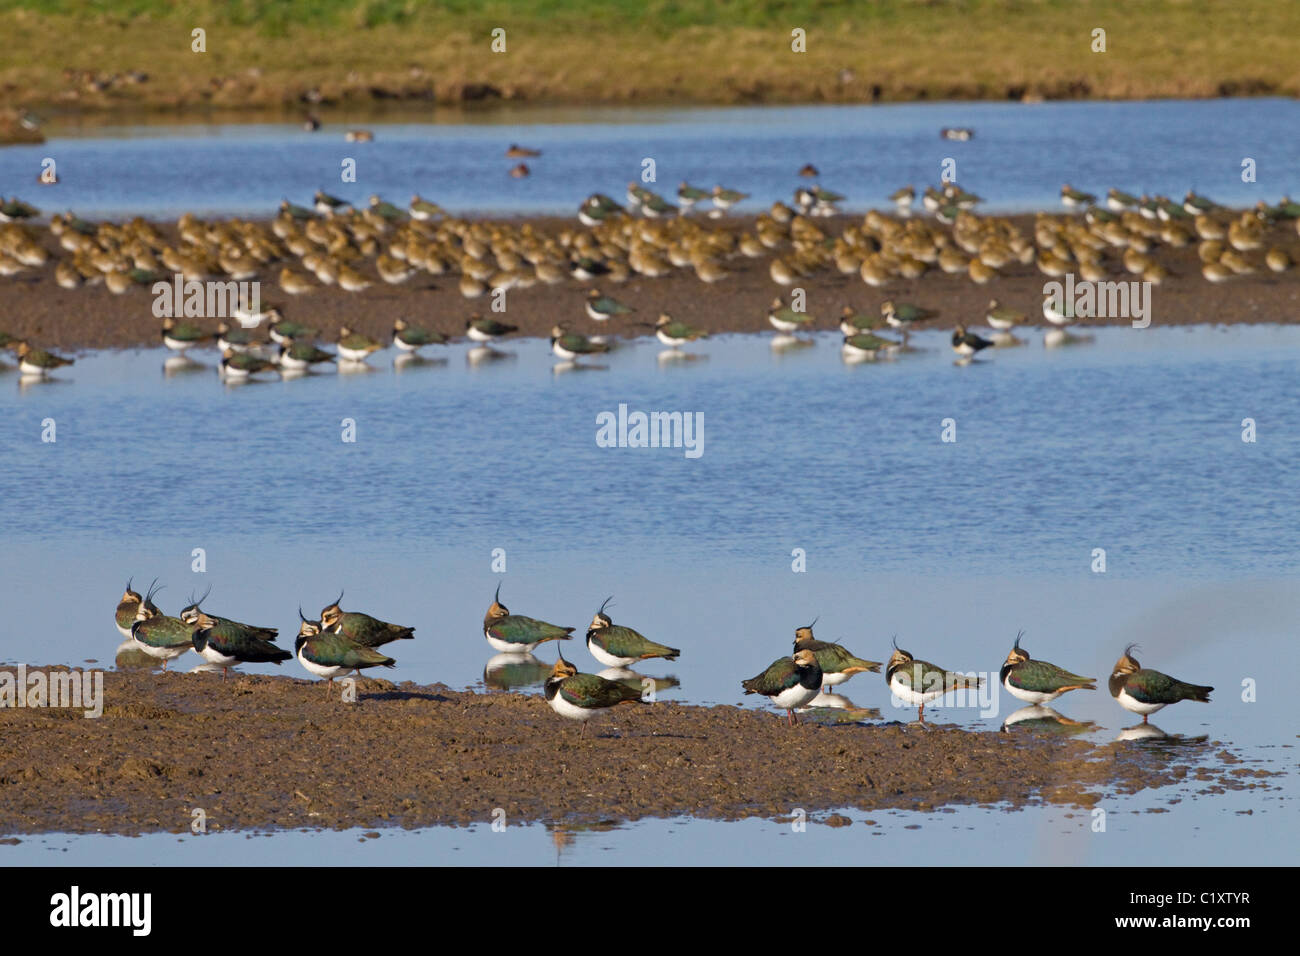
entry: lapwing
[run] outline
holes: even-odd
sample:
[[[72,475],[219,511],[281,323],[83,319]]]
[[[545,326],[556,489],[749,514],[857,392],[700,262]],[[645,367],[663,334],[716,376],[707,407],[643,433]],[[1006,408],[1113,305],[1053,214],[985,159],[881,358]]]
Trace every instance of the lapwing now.
[[[841,311],[840,331],[846,336],[852,336],[861,333],[874,333],[889,323],[884,316],[876,316],[864,313],[855,313],[849,305],[844,305]]]
[[[268,629],[254,628],[232,621],[216,619],[202,611],[196,611],[192,641],[194,649],[209,663],[223,669],[223,682],[228,676],[229,668],[239,663],[280,663],[293,657],[290,652],[276,646],[263,636]]]
[[[524,147],[517,144],[511,144],[506,151],[505,156],[508,158],[536,158],[542,155],[540,150]]]
[[[193,647],[194,627],[177,617],[172,617],[162,614],[152,603],[152,597],[156,590],[152,588],[137,611],[136,619],[131,629],[131,636],[137,648],[155,660],[161,660],[165,672],[169,661],[182,655]]]
[[[708,332],[694,327],[684,322],[676,320],[666,313],[661,313],[654,326],[658,340],[664,345],[675,348],[693,341],[708,337]]]
[[[573,360],[585,355],[599,354],[610,351],[610,346],[606,343],[597,341],[579,333],[568,331],[558,325],[553,327],[550,340],[553,353],[559,358],[567,360]]]
[[[915,324],[933,319],[939,316],[938,310],[927,309],[910,303],[897,303],[892,300],[885,300],[881,305],[881,313],[891,327],[902,329],[909,329]]]
[[[1149,715],[1170,704],[1185,700],[1191,700],[1208,703],[1214,687],[1189,684],[1154,670],[1143,668],[1131,654],[1138,645],[1130,644],[1115,665],[1108,683],[1110,693],[1123,708],[1143,716],[1143,723],[1147,723]]]
[[[397,318],[394,323],[393,330],[393,345],[403,352],[414,353],[426,346],[447,344],[448,338],[441,333],[416,326],[411,325],[401,318]]]
[[[172,316],[163,319],[161,337],[164,345],[170,350],[182,353],[189,349],[203,344],[214,339],[215,335],[192,323],[178,323]]]
[[[782,298],[778,296],[773,299],[769,307],[768,318],[769,323],[779,332],[790,334],[803,330],[811,330],[816,322],[815,316],[805,312],[799,312],[785,305]]]
[[[907,703],[918,707],[918,721],[924,722],[924,707],[926,703],[937,699],[950,692],[961,689],[974,690],[983,685],[983,678],[966,676],[957,672],[951,672],[925,661],[915,660],[909,652],[899,649],[895,641],[894,651],[888,663],[885,674],[886,682],[895,696]]]
[[[571,639],[572,627],[561,627],[521,615],[512,615],[507,607],[499,602],[499,584],[493,601],[484,618],[484,637],[494,650],[505,653],[530,654],[541,644],[552,640]]]
[[[630,314],[636,310],[611,297],[603,295],[598,288],[593,288],[588,291],[585,307],[588,316],[592,319],[598,321],[604,321],[618,315]]]
[[[606,667],[617,668],[629,667],[639,661],[655,658],[662,658],[675,662],[681,650],[651,641],[633,629],[613,624],[612,620],[604,611],[613,598],[608,598],[593,618],[591,625],[586,634],[587,647],[594,658]]]
[[[230,379],[237,380],[246,379],[253,375],[261,372],[274,370],[277,366],[277,362],[260,357],[249,352],[239,352],[229,347],[223,352],[223,356],[220,364],[223,375]]]
[[[428,221],[446,214],[445,210],[437,204],[424,199],[418,194],[414,194],[408,208],[411,218],[420,221]]]
[[[682,181],[679,185],[677,191],[677,197],[680,204],[684,210],[688,210],[701,200],[708,199],[710,195],[708,191],[691,186],[686,181]]]
[[[131,589],[133,579],[129,579],[125,590],[115,610],[115,625],[124,638],[128,639],[132,637],[131,629],[137,618],[137,613],[143,604],[152,613],[162,613],[151,601],[146,602],[140,594]]]
[[[488,343],[514,332],[518,331],[518,327],[500,322],[494,319],[481,317],[476,314],[467,319],[465,332],[466,336],[473,341],[481,343]]]
[[[0,201],[0,222],[20,221],[40,217],[40,210],[16,198]]]
[[[843,337],[842,354],[846,360],[860,360],[865,361],[874,360],[883,355],[888,355],[900,348],[902,344],[897,341],[878,336],[871,333],[858,333]]]
[[[255,637],[268,642],[274,641],[278,635],[278,628],[248,625],[214,614],[202,611],[201,606],[211,592],[210,588],[196,601],[191,594],[191,604],[182,609],[178,616],[188,624],[193,626],[199,623],[200,616],[204,616],[209,621],[221,624],[232,624]]]
[[[319,336],[321,330],[308,326],[303,323],[284,318],[277,310],[273,309],[268,329],[271,339],[278,344],[283,345],[293,341],[313,340]]]
[[[368,200],[370,211],[384,220],[391,222],[401,221],[406,218],[406,213],[395,205],[384,200],[376,194],[370,196]]]
[[[335,361],[336,356],[308,342],[291,342],[281,347],[279,358],[279,363],[282,368],[292,370],[305,370],[317,364]]]
[[[881,671],[881,663],[858,658],[840,644],[816,640],[813,633],[814,619],[813,624],[795,629],[794,651],[807,650],[812,652],[823,674],[822,683],[823,688],[842,684],[858,673]]]
[[[324,685],[327,697],[334,678],[375,666],[394,667],[396,661],[371,647],[359,644],[342,633],[324,631],[319,623],[305,618],[300,607],[299,612],[301,623],[294,647],[295,655],[304,668],[313,675],[326,678]]]
[[[586,721],[597,714],[622,703],[645,703],[641,688],[621,681],[611,680],[592,674],[579,673],[576,667],[560,655],[544,685],[544,695],[549,705],[559,715],[583,722],[582,736],[585,736]]]
[[[998,331],[1011,331],[1018,325],[1024,323],[1026,317],[1024,313],[1008,307],[1000,305],[997,299],[991,299],[985,317],[986,321],[991,328]]]
[[[963,357],[969,358],[985,348],[990,347],[993,343],[967,330],[964,325],[959,324],[954,331],[951,339],[953,351]]]
[[[228,349],[237,352],[245,352],[264,344],[251,328],[233,327],[223,321],[217,327],[217,346],[224,353]]]
[[[320,625],[323,631],[341,635],[360,645],[367,647],[378,647],[396,640],[413,639],[415,628],[386,622],[360,612],[344,612],[339,605],[344,594],[340,592],[338,600],[323,608],[320,614]]]
[[[1076,190],[1067,183],[1062,186],[1060,191],[1062,204],[1069,208],[1078,208],[1091,205],[1097,200],[1095,195]]]
[[[1114,188],[1110,188],[1107,194],[1107,205],[1112,211],[1121,212],[1136,209],[1141,201],[1138,197]]]
[[[1035,705],[1047,703],[1069,691],[1078,689],[1095,690],[1095,679],[1076,675],[1048,662],[1031,659],[1028,653],[1020,648],[1022,632],[1017,635],[1013,647],[999,673],[999,679],[1007,691],[1017,698]]]
[[[793,656],[780,658],[758,675],[741,683],[746,695],[756,693],[768,697],[779,707],[787,710],[787,725],[791,726],[798,721],[793,711],[806,705],[820,693],[823,681],[823,673],[812,650],[796,650]]]
[[[749,194],[726,188],[720,185],[715,185],[710,195],[714,206],[718,209],[724,211],[728,210],[745,199],[749,198]]]
[[[314,198],[314,207],[317,212],[326,215],[332,215],[345,209],[351,204],[346,201],[317,189]]]
[[[383,348],[383,343],[366,335],[352,331],[348,326],[342,326],[339,332],[337,344],[339,357],[351,362],[363,362],[368,355]]]
[[[74,364],[74,359],[66,358],[44,350],[31,348],[26,341],[19,341],[12,347],[18,358],[20,372],[25,375],[44,376],[54,369]]]
[[[909,210],[915,199],[915,190],[913,186],[909,185],[900,188],[890,195],[889,199],[893,202],[900,212]]]

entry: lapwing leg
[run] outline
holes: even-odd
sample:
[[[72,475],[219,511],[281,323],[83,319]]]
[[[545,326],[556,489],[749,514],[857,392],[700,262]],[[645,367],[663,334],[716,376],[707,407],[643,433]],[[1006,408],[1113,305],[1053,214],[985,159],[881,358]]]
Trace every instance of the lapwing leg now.
[[[167,671],[167,667],[168,661],[165,657],[163,661],[162,669],[165,673]]]
[[[587,722],[583,721],[581,726],[580,737],[585,738],[585,733]]]
[[[1148,715],[1143,715],[1143,724],[1147,724],[1148,722]]]

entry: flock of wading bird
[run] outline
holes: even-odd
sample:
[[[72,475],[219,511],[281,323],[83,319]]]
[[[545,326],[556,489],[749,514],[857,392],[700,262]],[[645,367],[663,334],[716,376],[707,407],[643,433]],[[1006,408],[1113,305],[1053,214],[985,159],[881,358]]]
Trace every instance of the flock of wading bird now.
[[[342,610],[340,597],[321,610],[318,620],[308,619],[299,607],[300,626],[292,653],[275,645],[278,629],[245,624],[202,609],[207,593],[171,617],[156,606],[157,582],[142,595],[129,582],[115,610],[116,627],[138,650],[167,670],[167,663],[194,649],[206,662],[199,670],[221,669],[224,681],[230,668],[240,663],[279,663],[295,656],[311,675],[323,678],[327,695],[334,679],[376,666],[393,667],[397,661],[377,648],[414,637],[415,628],[386,622],[365,613]],[[677,660],[681,650],[653,641],[631,628],[615,624],[606,612],[612,599],[607,599],[593,617],[585,638],[588,651],[607,671],[583,674],[559,653],[543,684],[544,696],[556,714],[584,722],[618,704],[652,701],[656,682],[627,668],[649,659]],[[855,656],[841,644],[816,640],[813,633],[813,624],[796,628],[792,655],[780,657],[755,677],[742,681],[743,693],[763,695],[785,711],[788,725],[796,722],[795,711],[811,705],[820,694],[862,672],[880,673],[882,663]],[[1030,657],[1018,636],[999,673],[1000,684],[1013,696],[1032,705],[1022,718],[1073,724],[1045,705],[1071,690],[1096,690],[1095,680]],[[1130,644],[1115,665],[1109,679],[1109,692],[1123,708],[1144,717],[1180,700],[1208,701],[1212,687],[1187,683],[1138,664]],[[923,723],[925,705],[950,693],[977,691],[984,678],[942,668],[898,648],[896,640],[883,676],[895,698],[918,708],[918,722]],[[496,653],[524,660],[543,643],[572,639],[573,629],[512,612],[501,602],[499,585],[483,620],[483,636]]]
[[[1259,271],[1286,272],[1298,257],[1291,231],[1300,233],[1300,205],[1289,198],[1243,210],[1231,210],[1191,191],[1180,201],[1109,190],[1103,200],[1065,184],[1060,192],[1066,215],[1038,214],[1029,234],[1011,219],[974,213],[982,198],[952,183],[924,189],[916,216],[916,191],[909,185],[891,194],[892,214],[874,210],[835,229],[820,219],[837,215],[844,196],[817,185],[796,188],[793,206],[779,200],[751,220],[716,221],[751,196],[719,185],[708,191],[681,182],[675,202],[633,181],[623,203],[597,192],[579,204],[579,227],[546,231],[540,224],[467,219],[417,195],[403,208],[374,195],[358,206],[319,190],[307,207],[284,201],[271,221],[206,220],[184,213],[171,231],[145,221],[90,222],[70,213],[51,216],[47,230],[65,255],[52,254],[36,226],[41,211],[19,199],[0,200],[0,276],[17,276],[53,262],[54,279],[65,290],[100,285],[119,295],[177,275],[200,281],[271,280],[288,297],[300,298],[328,286],[359,294],[379,283],[398,285],[419,277],[451,277],[468,301],[505,290],[578,281],[588,288],[582,312],[597,324],[638,311],[594,286],[690,274],[707,284],[725,281],[745,259],[767,259],[770,279],[785,288],[829,271],[858,276],[873,290],[937,270],[989,285],[1007,268],[1035,265],[1046,276],[1095,282],[1126,274],[1157,285],[1171,275],[1155,252],[1195,245],[1200,274],[1214,284]],[[272,371],[298,375],[327,362],[363,367],[368,355],[392,345],[408,363],[423,348],[444,345],[461,333],[473,343],[471,362],[501,357],[489,344],[518,329],[474,313],[456,330],[396,317],[387,343],[344,327],[338,330],[334,354],[319,347],[320,328],[285,317],[282,305],[238,311],[213,329],[187,320],[166,319],[161,340],[179,354],[209,343],[221,348],[221,373],[234,380]],[[886,300],[877,314],[844,306],[838,322],[845,360],[873,360],[907,351],[907,331],[940,317],[937,309]],[[983,315],[963,316],[951,333],[952,348],[964,361],[990,345],[1019,344],[1011,330],[1032,321],[1039,302],[1021,310],[993,299]],[[616,346],[616,337],[578,333],[562,321],[551,330],[550,347],[566,363],[606,352]],[[815,315],[792,308],[778,295],[765,318],[778,332],[774,347],[800,344],[798,334],[823,327]],[[708,332],[661,312],[654,323],[633,321],[621,331],[652,330],[673,357],[681,345],[706,337]],[[42,377],[71,361],[0,331],[0,344],[15,351],[23,374]],[[1045,295],[1040,310],[1051,327],[1044,344],[1068,344],[1071,307]],[[981,321],[994,331],[990,339],[968,329]],[[878,334],[888,326],[903,332],[902,340]],[[701,204],[712,205],[707,215],[690,215]],[[798,174],[817,177],[811,163]]]

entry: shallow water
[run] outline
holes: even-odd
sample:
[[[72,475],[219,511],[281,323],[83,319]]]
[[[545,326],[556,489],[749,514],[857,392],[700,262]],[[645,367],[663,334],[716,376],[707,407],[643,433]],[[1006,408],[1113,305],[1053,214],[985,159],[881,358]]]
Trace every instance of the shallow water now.
[[[473,366],[459,344],[432,363],[394,373],[388,351],[373,357],[369,373],[223,386],[212,367],[168,376],[161,350],[84,355],[56,381],[20,386],[16,372],[0,373],[5,468],[0,473],[0,513],[9,532],[0,560],[0,597],[10,611],[0,658],[31,663],[111,662],[118,638],[109,617],[127,577],[163,580],[160,603],[170,613],[211,584],[211,610],[295,632],[298,603],[313,615],[346,587],[345,606],[418,627],[415,640],[396,647],[393,679],[475,686],[492,655],[481,637],[481,618],[498,583],[510,609],[582,629],[608,594],[614,619],[684,650],[680,660],[644,668],[682,681],[664,698],[742,704],[739,682],[789,650],[794,628],[820,615],[816,632],[876,661],[888,658],[890,641],[950,668],[996,674],[1018,629],[1030,653],[1104,681],[1099,692],[1073,692],[1055,703],[1062,715],[1098,724],[1086,737],[1107,742],[1138,721],[1105,693],[1104,678],[1126,643],[1140,641],[1142,663],[1217,689],[1212,704],[1179,703],[1153,717],[1169,735],[1220,742],[1254,768],[1286,772],[1280,792],[1193,797],[1197,785],[1106,801],[1127,823],[1124,839],[1092,839],[1087,812],[1055,809],[878,815],[880,827],[808,828],[812,858],[851,861],[860,837],[883,830],[866,848],[958,827],[961,845],[987,863],[1132,862],[1147,850],[1175,862],[1280,862],[1293,834],[1295,709],[1288,682],[1297,669],[1294,462],[1300,406],[1294,383],[1300,333],[1294,326],[1098,328],[1088,344],[1045,350],[1040,335],[958,368],[941,332],[913,335],[917,352],[892,361],[846,367],[834,335],[783,353],[765,336],[724,336],[690,350],[699,359],[660,362],[657,343],[631,342],[591,369],[560,374],[543,341],[506,342],[509,359]],[[657,852],[676,862],[763,861],[764,837],[791,833],[787,825],[648,821],[605,833],[578,832],[566,862]],[[109,861],[127,844],[179,862],[314,858],[303,834],[252,841],[216,834],[199,840],[30,839],[5,853]],[[598,448],[596,415],[629,408],[704,413],[704,450]],[[380,842],[321,836],[358,853],[491,863],[499,846],[468,831],[384,832]],[[927,717],[991,733],[1021,704],[1004,695],[981,706],[937,705]],[[893,704],[881,676],[863,674],[835,690],[888,721],[913,717]],[[553,862],[551,833],[526,828],[510,860]],[[583,669],[599,669],[577,641],[565,654]],[[1258,442],[1240,440],[1245,417],[1257,420]],[[356,420],[357,442],[341,442],[342,419]],[[297,663],[253,671],[304,677]],[[944,418],[956,420],[957,442],[939,440]],[[206,573],[191,572],[192,549],[205,549]],[[42,421],[53,418],[58,441],[41,443]],[[1106,549],[1106,572],[1093,573],[1093,548]],[[506,574],[491,571],[495,548],[505,549]],[[791,571],[794,548],[806,551],[806,572]],[[1010,835],[1034,832],[1032,849]]]
[[[1247,205],[1300,191],[1300,104],[1284,98],[1145,102],[957,103],[814,107],[535,109],[467,113],[432,110],[367,124],[375,133],[374,143],[348,144],[340,124],[310,134],[289,123],[90,126],[51,125],[47,144],[0,149],[0,183],[52,211],[72,208],[84,216],[174,216],[184,211],[267,216],[283,198],[306,203],[318,187],[356,203],[375,193],[404,204],[414,190],[456,212],[572,213],[585,193],[598,188],[622,200],[627,182],[641,175],[645,157],[653,158],[659,191],[672,195],[681,179],[708,188],[718,181],[756,196],[737,211],[757,213],[775,198],[791,199],[800,166],[815,162],[824,185],[847,195],[847,210],[881,206],[898,186],[938,183],[945,158],[955,160],[956,181],[986,198],[988,210],[1058,209],[1061,183],[1102,194],[1107,187],[1180,197],[1192,187],[1226,204]],[[527,179],[509,179],[504,150],[512,141],[543,150]],[[34,185],[44,156],[55,159],[62,182],[49,190]],[[950,126],[973,126],[976,137],[964,143],[942,140],[937,131]],[[341,181],[343,158],[356,159],[356,182]],[[1242,160],[1255,160],[1256,182],[1242,183]]]

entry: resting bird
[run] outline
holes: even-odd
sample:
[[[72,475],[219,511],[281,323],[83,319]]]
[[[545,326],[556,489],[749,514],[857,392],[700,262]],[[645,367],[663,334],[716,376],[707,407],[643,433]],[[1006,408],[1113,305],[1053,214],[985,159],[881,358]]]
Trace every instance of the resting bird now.
[[[1208,703],[1213,687],[1189,684],[1154,670],[1143,668],[1131,654],[1138,645],[1130,644],[1117,662],[1109,679],[1108,686],[1112,695],[1123,708],[1143,716],[1143,723],[1147,723],[1150,714],[1170,704],[1185,700],[1191,700]]]
[[[295,641],[295,653],[302,666],[311,674],[326,678],[325,686],[327,695],[334,679],[352,672],[375,666],[394,667],[395,660],[370,647],[359,644],[340,632],[324,632],[318,623],[305,618],[300,607],[299,611],[301,623],[299,633]]]
[[[552,640],[570,639],[573,627],[562,627],[521,615],[512,615],[507,607],[499,602],[499,584],[493,602],[485,615],[484,624],[484,634],[487,641],[495,650],[505,653],[531,654],[534,649],[541,644]]]
[[[660,657],[674,662],[680,654],[679,650],[651,641],[633,629],[613,624],[612,620],[604,611],[612,598],[605,601],[594,617],[586,636],[587,647],[596,660],[607,667],[628,667],[638,661]]]
[[[881,663],[857,658],[840,644],[820,641],[814,638],[813,631],[813,624],[798,628],[795,633],[794,650],[809,650],[815,655],[817,663],[823,673],[822,687],[834,686],[845,682],[856,674],[866,672],[880,672]]]
[[[1013,647],[999,673],[999,678],[1006,690],[1019,699],[1034,704],[1044,704],[1071,690],[1080,689],[1096,690],[1095,679],[1076,675],[1048,662],[1031,659],[1028,653],[1020,648],[1022,632],[1017,636]]]
[[[550,706],[557,714],[584,722],[581,734],[585,736],[586,722],[597,713],[622,703],[644,701],[641,689],[624,682],[609,680],[597,675],[581,673],[560,655],[552,670],[551,675],[544,684],[544,694]]]
[[[824,675],[812,650],[803,649],[795,652],[793,656],[780,658],[757,676],[741,682],[746,694],[757,693],[771,698],[776,705],[787,710],[787,725],[791,726],[798,721],[793,711],[808,704],[820,691]]]
[[[919,708],[918,721],[924,723],[924,703],[940,698],[948,692],[960,689],[976,689],[982,685],[983,679],[979,677],[968,677],[958,672],[951,672],[925,661],[914,659],[909,652],[899,649],[896,643],[885,673],[887,683],[896,697]]]
[[[321,630],[344,636],[359,645],[366,647],[377,647],[395,640],[413,639],[415,628],[386,622],[360,612],[343,612],[340,605],[343,594],[341,591],[339,598],[320,612]]]

